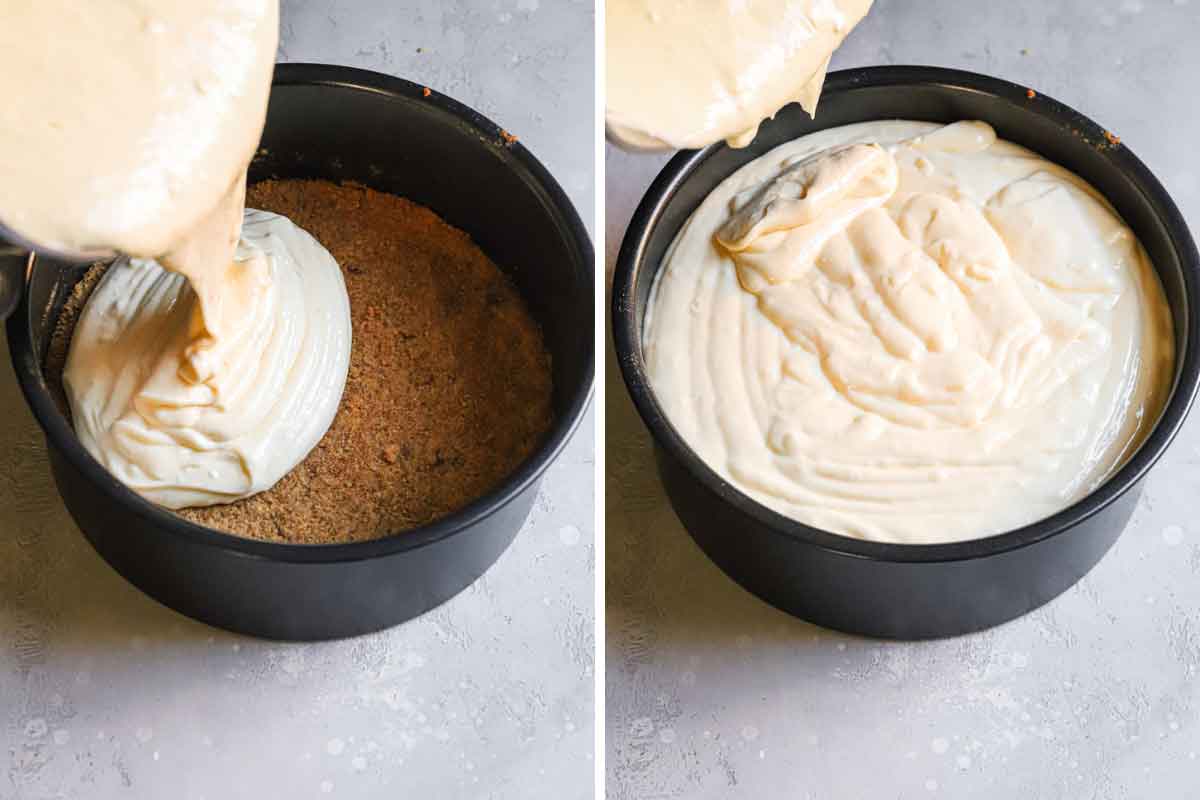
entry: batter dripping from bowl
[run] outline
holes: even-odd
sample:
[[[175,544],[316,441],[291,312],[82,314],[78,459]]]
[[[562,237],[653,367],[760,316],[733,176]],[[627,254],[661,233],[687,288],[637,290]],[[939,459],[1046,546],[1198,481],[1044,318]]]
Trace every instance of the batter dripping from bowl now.
[[[150,500],[172,508],[228,502],[270,487],[307,454],[328,427],[338,407],[350,358],[350,322],[347,296],[338,265],[317,242],[282,217],[244,210],[246,172],[263,130],[278,35],[278,0],[246,0],[217,4],[175,0],[150,4],[111,0],[84,4],[48,0],[16,6],[0,32],[0,50],[14,67],[0,71],[0,88],[10,100],[0,112],[0,175],[8,188],[0,202],[0,220],[33,240],[67,251],[113,251],[125,255],[109,269],[81,318],[64,376],[77,434],[85,447],[119,479]]]
[[[698,148],[726,139],[733,147],[748,144],[756,135],[759,124],[789,102],[798,101],[811,116],[815,114],[831,55],[869,10],[873,0],[751,0],[737,3],[706,0],[610,0],[606,6],[607,92],[606,125],[609,137],[628,149]]]

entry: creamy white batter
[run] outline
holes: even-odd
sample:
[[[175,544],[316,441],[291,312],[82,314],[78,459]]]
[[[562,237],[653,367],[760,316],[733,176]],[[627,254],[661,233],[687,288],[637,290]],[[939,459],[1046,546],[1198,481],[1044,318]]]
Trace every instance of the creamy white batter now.
[[[811,115],[815,112],[831,54],[871,7],[871,0],[608,0],[605,11],[607,66],[606,124],[610,136],[629,146],[640,148],[699,148],[723,139],[738,147],[752,140],[761,121],[795,100]]]
[[[325,249],[285,219],[258,211],[243,213],[247,169],[263,129],[278,34],[278,0],[224,0],[220,2],[116,0],[8,2],[0,32],[0,91],[7,100],[0,107],[0,220],[42,245],[77,251],[117,251],[133,256],[114,263],[89,301],[73,335],[64,377],[79,440],[116,477],[148,499],[171,508],[229,502],[268,488],[305,457],[333,421],[345,382],[350,348],[349,302],[339,268]]]
[[[823,131],[781,146],[738,171],[708,196],[678,234],[656,283],[644,329],[648,377],[671,423],[707,464],[752,498],[796,520],[843,535],[890,542],[931,543],[989,536],[1048,516],[1091,491],[1128,457],[1158,417],[1167,394],[1174,356],[1169,308],[1143,248],[1107,203],[1081,179],[1025,149],[998,139],[985,123],[878,122]]]
[[[271,487],[312,449],[333,421],[347,376],[351,339],[349,306],[341,271],[331,255],[312,237],[282,216],[248,209],[232,268],[254,275],[250,314],[238,320],[236,335],[221,338],[218,348],[194,348],[194,337],[201,322],[197,295],[182,275],[165,270],[154,260],[123,258],[111,266],[92,295],[75,330],[63,378],[78,435],[87,450],[125,484],[152,501],[171,508],[227,503]]]

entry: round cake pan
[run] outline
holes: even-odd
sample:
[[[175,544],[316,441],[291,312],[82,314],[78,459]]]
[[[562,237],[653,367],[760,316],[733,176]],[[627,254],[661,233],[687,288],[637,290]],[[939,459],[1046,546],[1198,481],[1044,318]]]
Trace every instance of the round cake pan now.
[[[592,246],[577,213],[554,179],[530,153],[477,112],[419,85],[374,72],[328,65],[277,65],[260,155],[252,165],[250,182],[270,177],[352,181],[422,203],[465,232],[512,278],[542,328],[552,360],[554,425],[534,453],[493,492],[438,522],[369,542],[323,545],[282,544],[244,539],[194,524],[141,498],[115,479],[86,452],[52,399],[42,369],[58,312],[83,269],[44,259],[32,267],[20,305],[6,326],[14,368],[31,409],[45,433],[52,473],[65,505],[88,540],[115,570],[156,600],[187,615],[227,630],[276,639],[313,640],[351,636],[391,626],[430,610],[467,587],[497,560],[526,520],[544,472],[577,427],[589,401],[593,380],[594,263]]]
[[[990,627],[1029,612],[1071,587],[1097,563],[1118,537],[1137,503],[1141,481],[1181,427],[1200,383],[1200,332],[1196,316],[1200,303],[1200,258],[1182,216],[1159,182],[1116,136],[1072,109],[1028,88],[977,74],[937,68],[896,66],[843,71],[829,74],[815,121],[793,104],[763,124],[755,141],[743,150],[720,144],[676,155],[654,181],[633,217],[619,254],[613,282],[613,335],[619,363],[632,400],[656,442],[656,460],[668,498],[689,533],[712,560],[743,587],[781,609],[825,627],[873,637],[912,639],[952,636]],[[1173,389],[1158,423],[1132,459],[1090,495],[1053,516],[1013,531],[982,539],[937,545],[901,545],[862,541],[815,529],[780,515],[745,496],[703,463],[667,420],[647,380],[642,347],[642,325],[650,290],[667,248],[700,202],[731,173],[774,147],[814,131],[861,121],[907,119],[946,123],[973,118],[991,123],[999,136],[1025,146],[1080,175],[1103,193],[1140,238],[1161,278],[1173,314],[1177,351]]]

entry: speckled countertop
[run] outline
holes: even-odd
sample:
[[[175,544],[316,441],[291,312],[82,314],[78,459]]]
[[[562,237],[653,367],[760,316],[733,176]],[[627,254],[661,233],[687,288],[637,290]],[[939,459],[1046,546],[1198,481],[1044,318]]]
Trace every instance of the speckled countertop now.
[[[1200,415],[1195,415],[1149,479],[1140,506],[1122,540],[1081,584],[1043,609],[998,629],[960,639],[914,644],[872,642],[821,630],[776,611],[739,588],[706,559],[677,523],[654,477],[649,440],[629,402],[610,352],[607,363],[607,762],[611,800],[779,798],[822,800],[943,797],[1006,800],[1103,800],[1194,797],[1200,788],[1200,705]],[[835,57],[834,68],[887,63],[922,63],[973,69],[1021,83],[1065,101],[1117,133],[1160,177],[1194,225],[1200,225],[1200,111],[1195,102],[1200,65],[1200,0],[1016,0],[1007,3],[877,0],[875,9]],[[606,245],[609,267],[637,200],[665,159],[610,150],[607,158]]]
[[[225,800],[229,798],[591,798],[593,767],[593,414],[547,474],[531,520],[496,566],[466,592],[425,617],[381,634],[316,645],[268,643],[227,634],[181,617],[146,598],[111,571],[80,537],[52,487],[41,436],[16,387],[4,344],[0,380],[0,791],[2,800],[153,798]],[[593,218],[593,14],[591,2],[504,0],[497,2],[285,2],[280,60],[344,63],[410,77],[471,105],[520,137],[558,178],[587,223]]]

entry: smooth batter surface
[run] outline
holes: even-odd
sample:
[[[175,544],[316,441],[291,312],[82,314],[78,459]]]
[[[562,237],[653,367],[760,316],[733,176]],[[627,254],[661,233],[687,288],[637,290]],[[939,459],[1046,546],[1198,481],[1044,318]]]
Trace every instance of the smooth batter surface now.
[[[606,119],[609,135],[628,146],[643,148],[698,148],[724,139],[736,146],[752,141],[760,122],[790,102],[798,101],[811,116],[815,111],[831,54],[871,7],[871,0],[609,0],[606,6],[607,95]]]
[[[157,257],[176,246],[234,185],[256,149],[265,117],[278,31],[278,0],[157,0],[148,3],[135,0],[17,0],[4,3],[0,18],[0,97],[0,186],[0,220],[40,244],[78,251],[114,251],[145,257]]]
[[[748,495],[781,513],[823,529],[865,539],[913,543],[961,540],[998,533],[1052,514],[1094,489],[1126,458],[1158,417],[1168,389],[1174,353],[1170,317],[1159,282],[1134,236],[1099,195],[1079,178],[1024,149],[998,139],[984,123],[879,122],[822,131],[777,148],[726,179],[702,204],[677,237],[655,288],[644,332],[649,376],[671,422],[706,462]]]
[[[244,269],[255,275],[250,315],[238,318],[236,335],[221,338],[218,348],[195,348],[194,339],[199,320],[199,298],[182,274],[166,271],[155,260],[122,259],[110,267],[92,295],[75,330],[63,377],[77,435],[88,451],[126,485],[153,501],[170,508],[227,503],[271,487],[310,452],[332,422],[346,381],[351,341],[349,306],[342,273],[332,256],[314,239],[283,216],[248,209],[232,269]]]

